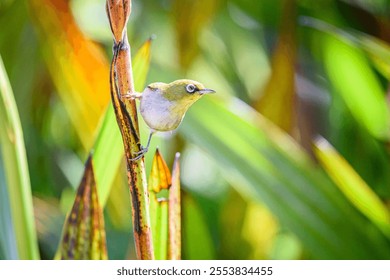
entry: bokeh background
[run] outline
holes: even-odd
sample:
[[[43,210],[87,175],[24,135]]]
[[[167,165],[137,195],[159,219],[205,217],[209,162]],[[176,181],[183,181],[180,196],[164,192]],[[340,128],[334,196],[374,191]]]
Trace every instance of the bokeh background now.
[[[150,67],[146,82],[168,82],[181,78],[195,79],[216,90],[217,94],[205,97],[190,109],[178,131],[153,137],[151,152],[157,145],[171,167],[175,152],[181,152],[183,227],[183,259],[390,259],[390,160],[389,155],[390,123],[388,90],[390,74],[390,0],[320,0],[316,1],[298,0],[134,0],[128,27],[128,34],[133,56],[152,35]],[[36,228],[41,259],[52,259],[57,248],[65,216],[72,204],[75,191],[81,179],[85,161],[96,140],[107,106],[111,106],[109,94],[109,65],[112,54],[112,37],[107,19],[104,0],[1,0],[0,5],[0,53],[15,97],[24,136],[33,200]],[[109,176],[104,169],[98,171],[101,177],[112,176],[112,186],[104,211],[109,259],[135,258],[131,227],[131,215],[123,161]],[[0,258],[19,258],[11,216],[7,208],[6,175],[0,171],[1,199]],[[148,130],[141,122],[142,140],[146,141]],[[149,171],[153,154],[149,152],[145,160]],[[138,82],[134,72],[137,91],[142,91],[144,85]],[[122,145],[111,148],[111,153],[120,153]],[[0,156],[0,170],[4,170],[4,162]],[[119,138],[119,128],[112,131]],[[107,161],[106,168],[116,164]]]

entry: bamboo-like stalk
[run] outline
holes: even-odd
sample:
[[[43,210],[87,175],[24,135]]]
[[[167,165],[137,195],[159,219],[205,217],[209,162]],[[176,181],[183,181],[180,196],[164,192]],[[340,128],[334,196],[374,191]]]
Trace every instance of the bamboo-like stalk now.
[[[5,169],[13,223],[14,229],[16,236],[19,258],[22,259],[39,259],[38,245],[35,228],[33,210],[31,189],[25,149],[22,130],[17,109],[11,88],[7,77],[5,71],[1,57],[0,58],[0,140]]]
[[[169,195],[169,240],[168,259],[175,260],[181,259],[181,211],[180,178],[180,166],[179,161],[180,157],[180,153],[176,153],[176,154],[172,170],[172,184],[170,188]]]
[[[126,25],[131,11],[131,0],[107,0],[106,5],[106,9],[114,39],[114,52],[110,72],[110,85],[111,97],[114,108],[117,121],[122,135],[128,172],[127,172],[131,198],[132,202],[132,216],[134,236],[137,255],[138,259],[154,259],[154,255],[149,212],[149,205],[145,169],[143,160],[131,161],[135,153],[140,151],[140,145],[138,121],[135,101],[126,99],[122,102],[122,95],[129,93],[134,93],[134,86],[131,62],[130,47],[128,42]]]

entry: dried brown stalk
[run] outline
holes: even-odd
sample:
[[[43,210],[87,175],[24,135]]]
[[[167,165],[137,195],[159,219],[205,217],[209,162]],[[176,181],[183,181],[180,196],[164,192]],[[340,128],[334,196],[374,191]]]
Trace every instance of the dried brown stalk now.
[[[140,145],[138,121],[135,101],[127,99],[122,100],[122,95],[129,93],[134,93],[134,86],[131,62],[130,47],[128,42],[126,24],[131,11],[131,0],[107,0],[106,5],[106,9],[114,39],[114,53],[110,73],[110,84],[111,96],[118,124],[122,135],[128,172],[127,172],[131,198],[132,202],[132,215],[134,235],[137,255],[138,259],[154,259],[149,213],[149,205],[144,163],[143,159],[135,161],[131,160],[137,152],[141,149]]]

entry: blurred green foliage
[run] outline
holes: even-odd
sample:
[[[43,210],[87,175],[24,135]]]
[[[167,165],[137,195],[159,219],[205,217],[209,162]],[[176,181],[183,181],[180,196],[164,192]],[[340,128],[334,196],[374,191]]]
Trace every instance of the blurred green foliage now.
[[[158,81],[167,82],[180,78],[188,78],[200,81],[218,92],[213,97],[207,96],[191,108],[177,132],[166,134],[159,134],[152,140],[151,152],[158,145],[170,167],[176,151],[182,152],[182,197],[183,259],[390,259],[390,238],[383,229],[389,227],[388,214],[383,216],[380,227],[368,214],[370,209],[390,210],[390,115],[389,111],[390,1],[308,0],[198,0],[176,0],[142,1],[134,0],[128,27],[128,33],[133,55],[153,33],[156,37],[152,45],[151,65],[146,83]],[[53,258],[60,238],[64,215],[69,209],[83,171],[83,164],[95,141],[109,101],[108,72],[112,41],[103,0],[68,1],[62,0],[7,1],[0,3],[0,52],[15,96],[23,131],[34,202],[34,208],[41,258]],[[130,232],[129,201],[125,181],[125,169],[122,164],[118,172],[106,161],[111,168],[100,167],[98,176],[115,180],[105,207],[108,255],[110,259],[134,258],[134,250]],[[0,157],[0,258],[16,258],[15,241],[10,238],[14,230],[9,213],[4,168],[4,158]],[[312,147],[313,141],[320,134],[339,152],[335,157],[332,150],[318,161]],[[148,130],[140,119],[142,139],[146,140]],[[147,170],[151,168],[152,152],[145,159]],[[353,195],[369,193],[370,200]],[[342,171],[332,168],[342,164]]]

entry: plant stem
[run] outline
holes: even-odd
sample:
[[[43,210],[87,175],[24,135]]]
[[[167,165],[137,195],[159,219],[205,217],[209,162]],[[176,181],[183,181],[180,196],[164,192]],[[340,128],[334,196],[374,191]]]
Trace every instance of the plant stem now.
[[[149,212],[149,200],[147,190],[147,184],[143,159],[135,161],[131,160],[136,152],[140,152],[140,144],[137,111],[135,101],[127,99],[122,101],[122,95],[129,93],[134,93],[134,87],[131,61],[130,48],[127,37],[126,24],[131,11],[131,0],[107,0],[107,12],[114,39],[114,53],[110,71],[110,83],[111,97],[115,112],[116,117],[122,136],[126,159],[128,180],[132,204],[132,213],[133,229],[137,255],[138,259],[154,259],[154,255]]]

